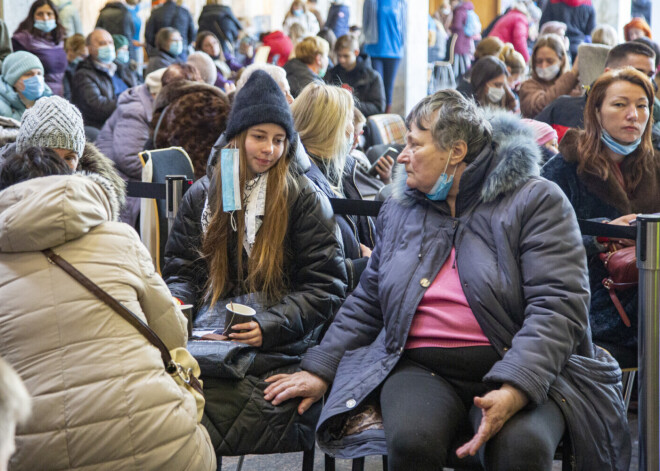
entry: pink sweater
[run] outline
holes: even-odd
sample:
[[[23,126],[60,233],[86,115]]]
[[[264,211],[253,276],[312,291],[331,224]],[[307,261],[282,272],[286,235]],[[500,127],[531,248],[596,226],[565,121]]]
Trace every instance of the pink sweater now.
[[[406,349],[429,347],[451,348],[475,346],[488,346],[490,343],[477,321],[464,295],[455,262],[455,247],[451,252],[432,284],[428,288],[417,307],[406,344]]]

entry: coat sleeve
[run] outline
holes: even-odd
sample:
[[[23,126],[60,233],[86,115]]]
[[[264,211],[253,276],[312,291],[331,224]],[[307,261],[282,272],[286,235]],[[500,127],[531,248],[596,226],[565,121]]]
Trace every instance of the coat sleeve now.
[[[114,127],[113,137],[115,144],[114,154],[116,167],[126,176],[137,180],[141,179],[143,165],[137,155],[144,150],[144,146],[149,138],[149,128],[138,115],[137,112],[123,112]]]
[[[12,53],[12,44],[9,33],[8,29],[5,23],[2,21],[0,24],[0,62],[5,59],[5,57]]]
[[[150,254],[139,239],[136,232],[131,229],[126,229],[127,236],[131,239],[130,244],[134,252],[133,260],[136,261],[142,281],[142,285],[138,287],[138,299],[149,326],[161,339],[170,350],[179,347],[185,347],[187,342],[187,320],[173,299],[165,283],[155,270]]]
[[[82,111],[85,110],[84,114],[93,115],[99,121],[104,121],[109,118],[116,108],[116,101],[103,95],[101,88],[86,70],[78,70],[74,76],[73,81],[73,97],[78,97],[73,101]]]
[[[295,250],[293,257],[293,278],[290,283],[292,289],[279,303],[264,310],[257,310],[256,319],[260,326],[263,336],[262,349],[267,350],[280,345],[286,345],[302,338],[309,332],[330,321],[344,299],[347,279],[342,247],[330,204],[325,196],[313,188],[311,183],[305,179],[305,183],[291,211],[291,216],[296,219],[289,225],[291,245]]]
[[[185,194],[183,198],[165,248],[165,263],[163,269],[163,277],[172,295],[186,304],[200,305],[203,297],[204,284],[209,276],[205,261],[201,257],[199,252],[202,240],[201,215],[206,197],[206,191],[203,185],[206,180],[202,179],[195,183]]]
[[[150,47],[155,49],[155,37],[156,33],[153,18],[150,16],[146,23],[145,28],[145,41]]]
[[[557,79],[553,85],[547,88],[543,86],[535,80],[530,78],[523,83],[519,92],[522,115],[525,117],[534,117],[546,106],[558,97],[562,95],[567,95],[574,89],[578,82],[578,75],[572,71],[568,71],[563,74]]]
[[[511,384],[526,393],[532,404],[543,404],[547,399],[548,390],[584,337],[589,334],[588,314],[590,295],[586,257],[574,211],[567,199],[558,187],[544,180],[534,180],[522,189],[520,211],[520,236],[518,246],[523,296],[525,301],[524,320],[513,338],[511,346],[502,359],[496,363],[485,377],[484,381]]]
[[[377,221],[376,244],[366,268],[361,276],[359,284],[340,309],[325,335],[320,345],[308,350],[301,364],[302,368],[315,374],[329,382],[333,381],[341,359],[346,351],[353,350],[373,342],[384,327],[383,316],[378,293],[380,249],[382,244],[379,244],[380,236],[387,229],[386,216],[388,202],[382,208]]]
[[[364,115],[366,117],[384,112],[386,104],[385,92],[382,79],[378,73],[373,73],[370,82],[368,89],[368,93],[363,100],[357,102],[357,107]]]

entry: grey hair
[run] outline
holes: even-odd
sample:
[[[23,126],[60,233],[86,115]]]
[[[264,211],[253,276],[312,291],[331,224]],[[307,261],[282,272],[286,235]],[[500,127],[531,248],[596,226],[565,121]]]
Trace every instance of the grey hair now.
[[[466,98],[455,90],[445,89],[423,98],[411,111],[406,120],[406,126],[409,130],[412,124],[423,130],[430,130],[434,143],[438,149],[447,151],[458,141],[464,141],[467,145],[467,154],[464,160],[466,164],[474,161],[483,148],[491,143],[493,131],[481,108],[477,106],[475,102]]]
[[[286,71],[281,67],[272,64],[262,63],[255,64],[252,64],[245,68],[236,84],[236,92],[238,92],[245,84],[251,75],[257,70],[263,70],[276,82],[281,89],[289,90],[290,89],[288,81],[286,77]]]
[[[31,398],[22,380],[13,368],[4,360],[0,356],[0,460],[5,452],[13,448],[13,444],[7,442],[7,437],[14,435],[10,431],[10,427],[15,427],[16,424],[23,423],[28,419],[31,411]],[[5,463],[0,463],[0,469],[4,469]]]

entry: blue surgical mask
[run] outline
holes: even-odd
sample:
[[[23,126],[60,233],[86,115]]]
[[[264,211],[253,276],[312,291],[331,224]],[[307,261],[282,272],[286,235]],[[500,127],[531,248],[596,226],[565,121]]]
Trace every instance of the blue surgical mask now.
[[[71,62],[72,65],[77,66],[84,58],[82,56],[78,56],[73,60]]]
[[[182,41],[174,41],[170,43],[169,49],[168,51],[170,55],[177,57],[182,53],[183,49],[183,45]]]
[[[35,20],[34,23],[34,27],[45,33],[48,33],[55,29],[57,25],[56,20],[52,19],[48,20]]]
[[[230,149],[222,149],[220,163],[222,190],[222,204],[224,212],[229,212],[241,209],[240,184],[239,164],[240,158],[239,150],[235,148]]]
[[[441,175],[438,178],[436,182],[430,192],[426,194],[427,198],[433,201],[445,201],[451,188],[453,184],[456,168],[454,170],[453,176],[448,176],[446,172],[450,159],[451,161],[452,153],[450,150],[445,169]]]
[[[106,45],[98,48],[98,61],[102,63],[107,64],[111,63],[115,60],[116,56],[114,45]]]
[[[42,97],[45,91],[45,86],[44,77],[41,75],[36,75],[29,78],[22,80],[25,87],[24,91],[21,92],[24,97],[28,100],[32,101],[36,101],[38,98]]]
[[[305,12],[301,9],[298,9],[293,11],[294,16],[298,17],[302,17],[304,13]]]
[[[626,156],[630,154],[635,151],[641,142],[641,136],[637,139],[629,144],[622,144],[614,140],[608,132],[602,127],[601,134],[601,139],[606,145],[609,149],[618,154]]]
[[[121,62],[122,64],[126,64],[128,63],[130,58],[129,55],[129,51],[127,50],[122,49],[122,50],[117,51],[117,61]]]

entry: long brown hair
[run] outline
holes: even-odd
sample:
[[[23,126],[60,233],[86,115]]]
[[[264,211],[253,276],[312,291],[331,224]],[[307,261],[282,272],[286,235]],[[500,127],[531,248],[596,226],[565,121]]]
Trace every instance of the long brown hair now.
[[[625,159],[626,164],[623,176],[627,191],[633,191],[639,183],[644,173],[650,171],[651,161],[654,157],[654,151],[652,143],[653,108],[654,97],[653,88],[648,77],[630,66],[625,68],[612,70],[605,73],[595,82],[589,93],[584,114],[584,130],[578,141],[578,174],[586,172],[597,175],[604,180],[608,178],[610,167],[613,163],[607,156],[605,152],[605,146],[601,139],[602,132],[597,113],[600,110],[608,89],[614,83],[621,81],[626,81],[643,89],[649,103],[649,118],[641,137],[641,142],[638,148]]]
[[[531,77],[538,81],[542,81],[536,73],[536,57],[539,49],[543,47],[547,47],[554,51],[559,58],[560,70],[559,74],[551,81],[553,82],[560,77],[563,73],[567,72],[569,68],[566,49],[562,40],[558,35],[551,33],[540,36],[534,46],[530,62],[530,69]]]
[[[18,26],[17,31],[23,30],[27,30],[31,35],[36,36],[50,37],[51,40],[57,45],[66,37],[66,29],[61,24],[58,9],[51,0],[36,0],[31,6],[28,15]],[[56,28],[47,34],[34,27],[34,18],[37,8],[47,5],[53,10],[56,22]]]
[[[245,228],[245,212],[244,208],[233,213],[236,231],[234,236],[231,222],[232,214],[223,211],[222,202],[221,164],[217,163],[215,171],[215,188],[214,201],[208,201],[214,211],[202,242],[202,255],[207,261],[209,269],[209,277],[207,285],[207,294],[212,305],[228,293],[232,285],[230,277],[230,266],[236,266],[237,281],[247,293],[261,293],[260,303],[271,304],[279,301],[286,292],[287,280],[284,270],[285,252],[284,243],[289,222],[288,199],[290,194],[295,191],[296,182],[289,168],[291,159],[288,141],[278,162],[268,172],[268,178],[265,208],[262,225],[256,235],[255,244],[248,259],[247,274],[244,278],[243,255],[243,235]],[[248,129],[236,136],[234,141],[240,153],[240,192],[242,201],[247,175],[247,161],[245,143]],[[236,260],[229,260],[231,238],[236,237]]]

